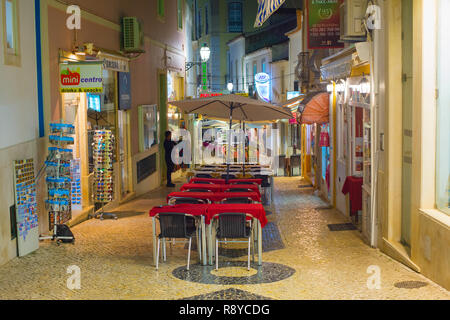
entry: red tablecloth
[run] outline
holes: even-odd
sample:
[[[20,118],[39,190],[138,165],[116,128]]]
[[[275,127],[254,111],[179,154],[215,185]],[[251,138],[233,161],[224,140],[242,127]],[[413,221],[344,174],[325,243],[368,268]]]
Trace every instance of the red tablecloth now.
[[[201,182],[217,184],[226,184],[226,180],[224,179],[204,178],[192,178],[189,183]],[[229,183],[243,182],[252,183],[256,183],[259,185],[263,184],[262,183],[262,179],[231,179],[230,178]]]
[[[215,184],[201,184],[187,183],[189,184],[185,184],[181,187],[181,191],[200,189],[205,189],[209,190],[213,192],[225,192],[230,189],[248,189],[253,191],[251,192],[255,192],[259,194],[260,196],[259,188],[257,185],[251,184],[247,185]]]
[[[264,228],[268,223],[266,215],[264,208],[261,204],[212,204],[208,206],[207,213],[207,217],[205,220],[209,223],[214,216],[221,213],[244,213],[249,214],[256,218],[260,221],[262,227]]]
[[[178,205],[167,206],[154,207],[154,208],[150,210],[150,217],[153,217],[161,213],[182,213],[189,214],[195,216],[205,215],[206,217],[208,205],[204,205],[200,204],[199,205],[189,204],[180,204]]]
[[[352,216],[356,216],[358,212],[358,211],[362,210],[362,194],[363,178],[348,176],[350,177],[347,177],[344,185],[342,191],[343,194],[349,194],[351,203],[351,214]]]
[[[177,197],[188,198],[203,199],[207,199],[213,202],[219,202],[223,200],[228,198],[232,198],[241,197],[250,198],[254,201],[260,202],[262,197],[255,192],[248,192],[244,193],[238,192],[227,192],[229,193],[221,192],[215,192],[217,193],[210,192],[206,193],[198,192],[172,192],[167,197],[167,202],[172,198]]]

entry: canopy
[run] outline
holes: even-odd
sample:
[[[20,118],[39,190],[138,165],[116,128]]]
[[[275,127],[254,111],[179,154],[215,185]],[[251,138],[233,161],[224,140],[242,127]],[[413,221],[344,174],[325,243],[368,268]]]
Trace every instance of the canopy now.
[[[330,103],[329,98],[329,94],[325,92],[320,93],[316,93],[312,98],[306,98],[303,102],[304,108],[301,117],[301,121],[300,119],[301,124],[324,124],[329,122],[329,109]]]
[[[258,9],[255,25],[254,26],[255,28],[260,27],[264,24],[267,19],[286,1],[284,0],[258,0],[259,4]]]

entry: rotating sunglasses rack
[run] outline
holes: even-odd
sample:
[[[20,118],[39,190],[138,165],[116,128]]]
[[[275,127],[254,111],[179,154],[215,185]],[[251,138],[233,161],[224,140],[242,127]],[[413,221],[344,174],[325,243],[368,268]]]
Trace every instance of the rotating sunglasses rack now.
[[[111,130],[97,130],[94,132],[93,145],[94,169],[94,202],[102,208],[94,215],[95,218],[99,217],[102,221],[106,217],[114,219],[118,219],[116,215],[111,213],[107,213],[103,210],[106,205],[114,200],[114,174],[113,170],[114,148],[115,139]]]
[[[75,133],[75,128],[73,125],[61,123],[54,123],[50,125],[50,132],[49,141],[51,146],[49,148],[49,154],[45,163],[47,176],[46,179],[48,193],[48,197],[46,201],[46,208],[49,213],[49,230],[53,230],[53,234],[45,237],[40,237],[40,240],[56,240],[59,245],[63,241],[70,241],[74,243],[74,237],[70,236],[64,236],[58,235],[58,228],[71,219],[71,174],[70,165],[73,158],[73,151],[68,147],[74,144],[74,138],[70,136]]]

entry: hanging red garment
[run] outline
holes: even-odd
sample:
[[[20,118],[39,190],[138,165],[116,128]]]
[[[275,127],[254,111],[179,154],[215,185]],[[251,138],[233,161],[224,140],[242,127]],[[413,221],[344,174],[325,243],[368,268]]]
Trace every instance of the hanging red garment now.
[[[328,131],[322,131],[320,137],[320,147],[330,147],[330,140],[329,136]]]

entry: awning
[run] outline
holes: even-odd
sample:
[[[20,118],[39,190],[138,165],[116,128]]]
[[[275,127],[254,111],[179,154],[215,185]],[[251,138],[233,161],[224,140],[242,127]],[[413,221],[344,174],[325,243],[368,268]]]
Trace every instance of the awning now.
[[[329,123],[329,116],[330,98],[329,93],[323,92],[317,93],[306,98],[303,102],[304,106],[300,120],[300,124],[322,124]]]
[[[286,1],[284,0],[258,0],[259,4],[258,9],[255,25],[254,26],[255,28],[260,27],[264,24],[267,19]]]
[[[305,99],[305,95],[300,95],[300,96],[293,98],[283,103],[282,106],[283,107],[289,108],[292,112],[296,112],[297,111],[299,107],[301,102]]]

